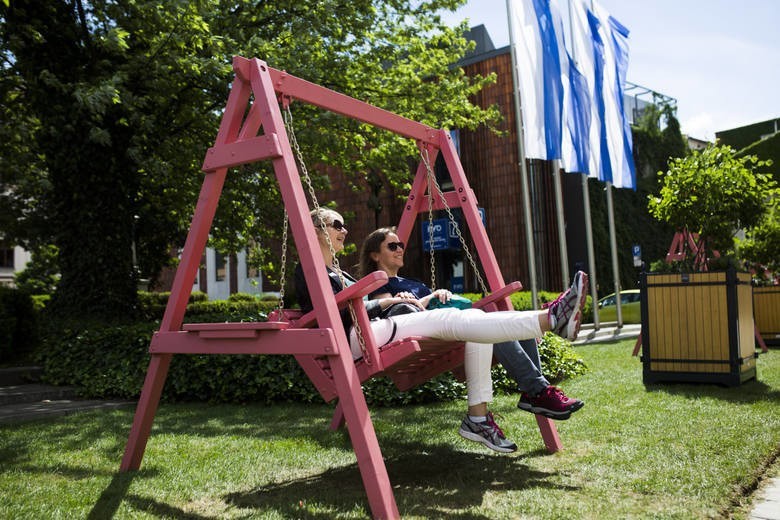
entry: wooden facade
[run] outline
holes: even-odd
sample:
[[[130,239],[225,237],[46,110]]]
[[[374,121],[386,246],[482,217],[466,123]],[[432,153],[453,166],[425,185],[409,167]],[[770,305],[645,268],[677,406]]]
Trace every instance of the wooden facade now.
[[[503,117],[499,125],[501,136],[486,128],[458,132],[461,162],[480,206],[485,210],[486,228],[505,280],[519,280],[530,290],[528,258],[514,108],[511,57],[508,47],[479,55],[463,63],[467,75],[488,75],[495,72],[497,81],[483,89],[472,101],[482,107],[496,105]],[[556,220],[552,170],[550,161],[527,160],[531,192],[533,229],[539,290],[559,291],[563,289],[559,243]],[[358,246],[367,234],[377,227],[393,225],[399,221],[403,207],[403,200],[390,185],[372,186],[361,180],[362,189],[355,189],[337,172],[329,172],[333,188],[320,200],[332,200],[338,202],[338,209],[346,218],[351,240]],[[430,282],[429,255],[422,251],[420,224],[410,239],[403,275]],[[462,258],[462,251],[454,250],[437,251],[437,285],[447,286],[452,263]],[[464,262],[465,291],[479,292],[468,262]],[[341,264],[353,267],[358,261],[357,254],[351,254]],[[582,197],[578,191],[572,197]]]

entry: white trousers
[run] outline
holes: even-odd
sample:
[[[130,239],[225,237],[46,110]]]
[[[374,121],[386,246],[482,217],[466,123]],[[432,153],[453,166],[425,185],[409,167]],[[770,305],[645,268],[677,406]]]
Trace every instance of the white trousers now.
[[[412,336],[421,336],[437,339],[466,342],[464,360],[469,405],[492,401],[492,380],[490,372],[493,353],[493,344],[507,341],[531,339],[542,336],[537,311],[503,311],[486,313],[477,309],[466,309],[445,308],[396,316],[391,318],[371,321],[372,332],[378,345],[383,345],[392,340]],[[355,360],[363,355],[353,329],[351,336],[351,349]],[[396,327],[395,336],[391,337],[393,333],[393,322]]]

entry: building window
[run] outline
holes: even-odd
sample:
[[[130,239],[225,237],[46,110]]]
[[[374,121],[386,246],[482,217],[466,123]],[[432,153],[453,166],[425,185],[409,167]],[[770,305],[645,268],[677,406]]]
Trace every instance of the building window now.
[[[223,254],[215,250],[215,265],[216,281],[224,281],[226,278],[226,255]]]
[[[14,248],[10,248],[0,245],[0,268],[14,268]]]

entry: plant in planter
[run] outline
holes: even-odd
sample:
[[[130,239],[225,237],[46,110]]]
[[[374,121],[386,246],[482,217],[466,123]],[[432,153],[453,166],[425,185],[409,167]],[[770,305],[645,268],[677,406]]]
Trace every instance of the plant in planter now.
[[[734,237],[739,230],[753,227],[760,223],[778,193],[777,184],[769,173],[762,173],[755,171],[771,164],[752,155],[737,158],[733,149],[727,146],[711,146],[700,152],[694,152],[687,157],[672,159],[666,172],[659,172],[661,187],[659,195],[650,197],[648,207],[651,215],[660,221],[670,224],[684,234],[695,238],[698,256],[703,255],[707,259],[715,257],[714,251],[729,254],[734,254]],[[692,254],[690,260],[693,268],[697,254]],[[682,245],[687,248],[691,242],[685,240]],[[699,263],[702,268],[708,265]]]
[[[747,231],[745,240],[738,240],[738,254],[750,268],[753,276],[753,293],[754,315],[756,328],[765,343],[774,343],[780,343],[780,282],[780,212],[779,201],[775,200],[770,210],[762,221],[755,227]],[[762,349],[766,352],[766,344],[764,344]]]
[[[752,156],[736,158],[732,149],[726,146],[713,146],[684,158],[671,160],[667,171],[659,173],[661,188],[659,195],[649,199],[649,212],[657,219],[673,225],[683,239],[676,242],[682,251],[678,274],[642,273],[642,350],[644,383],[660,381],[712,382],[735,385],[756,376],[752,292],[749,273],[737,273],[734,267],[735,235],[741,229],[751,228],[760,223],[778,194],[777,185],[771,175],[754,171],[769,164]],[[716,271],[727,264],[729,268],[724,271]]]

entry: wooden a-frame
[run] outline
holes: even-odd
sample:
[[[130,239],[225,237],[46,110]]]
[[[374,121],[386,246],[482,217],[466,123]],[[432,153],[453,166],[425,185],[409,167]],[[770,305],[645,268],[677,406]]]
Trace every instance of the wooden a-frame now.
[[[399,513],[360,383],[359,365],[354,362],[338,311],[351,301],[364,331],[370,330],[361,297],[387,282],[385,273],[373,273],[336,295],[332,293],[292,150],[278,103],[298,100],[411,138],[428,151],[431,165],[441,151],[453,182],[453,189],[444,194],[449,208],[461,208],[493,297],[483,302],[485,310],[511,310],[508,294],[519,287],[505,284],[478,212],[476,198],[470,188],[448,132],[418,123],[271,68],[261,60],[236,57],[233,64],[235,77],[214,147],[209,149],[203,164],[205,177],[160,329],[154,334],[150,347],[151,359],[119,471],[137,470],[140,466],[173,354],[279,354],[294,355],[326,401],[337,398],[346,423],[373,516],[377,518],[398,518]],[[253,323],[182,324],[186,308],[229,167],[271,159],[313,304],[314,311],[291,320]],[[428,195],[425,164],[421,161],[398,228],[399,239],[407,242],[419,213],[428,211]],[[399,340],[397,351],[374,357],[372,373],[378,373],[423,350],[419,337]],[[562,447],[552,420],[536,415],[547,450],[558,451]],[[404,372],[406,387],[419,382],[419,377],[430,377],[431,369],[449,369],[453,361],[434,358],[425,360],[427,371],[415,378]],[[379,351],[368,334],[368,342],[375,355]],[[443,204],[434,198],[433,208],[443,209]],[[325,360],[328,375],[321,369]]]

